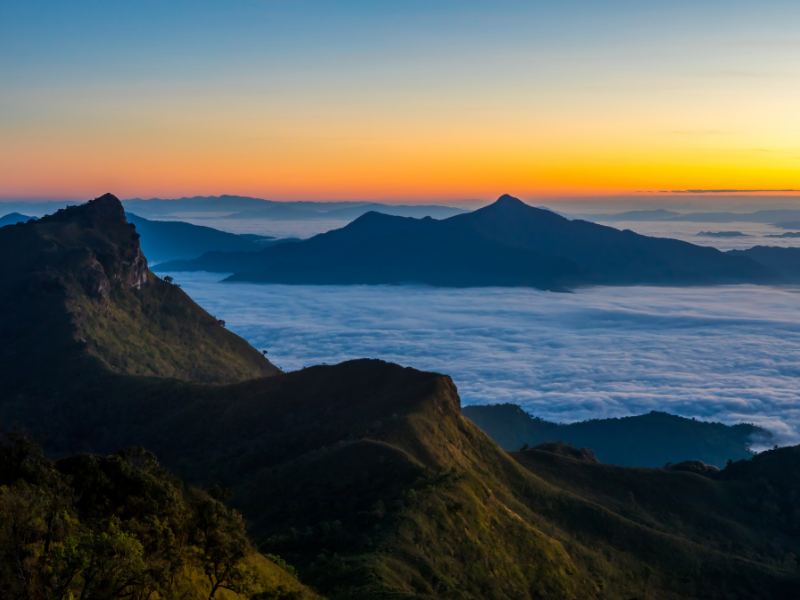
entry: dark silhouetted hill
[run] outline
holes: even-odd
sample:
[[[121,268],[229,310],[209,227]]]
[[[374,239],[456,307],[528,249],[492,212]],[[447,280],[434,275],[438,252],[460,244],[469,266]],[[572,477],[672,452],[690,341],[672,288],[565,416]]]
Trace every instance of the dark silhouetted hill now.
[[[0,217],[0,227],[4,227],[8,225],[13,225],[19,223],[24,223],[33,219],[33,217],[16,212],[13,212]]]
[[[169,217],[173,218],[188,214],[199,215],[212,215],[241,219],[300,220],[348,220],[353,219],[373,210],[378,210],[384,213],[421,218],[427,216],[441,218],[464,212],[456,207],[426,204],[414,204],[406,205],[370,202],[356,202],[272,201],[259,198],[228,195],[220,196],[201,196],[170,199],[131,199],[123,201],[126,209],[149,218]]]
[[[553,423],[533,417],[515,404],[465,406],[462,412],[506,450],[519,450],[523,445],[534,446],[548,442],[562,442],[591,449],[602,463],[632,466],[660,467],[664,465],[693,459],[722,467],[729,461],[751,457],[751,445],[771,445],[771,434],[762,428],[748,424],[729,425],[695,420],[655,411],[642,415],[620,418],[598,419],[566,424]]]
[[[764,246],[758,246],[745,250],[732,250],[727,253],[731,255],[750,259],[777,274],[783,282],[790,283],[795,283],[800,282],[800,248]]]
[[[675,240],[648,237],[580,220],[571,221],[548,210],[531,207],[510,196],[503,196],[491,206],[442,220],[403,218],[368,212],[345,227],[293,244],[269,248],[237,265],[231,260],[224,265],[235,272],[229,280],[280,283],[335,284],[366,284],[415,283],[450,286],[528,286],[546,289],[564,289],[580,285],[603,284],[701,284],[766,281],[769,277],[764,268],[744,257],[728,255],[714,249]],[[219,259],[217,255],[214,261],[199,260],[181,263],[181,269],[219,270]]]
[[[157,221],[145,219],[128,212],[126,215],[128,222],[134,225],[139,236],[142,249],[150,261],[157,262],[194,258],[209,252],[251,252],[263,249],[276,241],[274,238],[245,234],[234,234],[203,226],[177,221]]]

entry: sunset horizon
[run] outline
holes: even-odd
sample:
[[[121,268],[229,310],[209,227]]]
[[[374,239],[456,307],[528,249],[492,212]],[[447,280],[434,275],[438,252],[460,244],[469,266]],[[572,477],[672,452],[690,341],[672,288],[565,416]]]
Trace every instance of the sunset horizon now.
[[[508,189],[527,197],[641,196],[643,205],[659,198],[658,190],[800,190],[800,59],[800,45],[792,24],[800,17],[796,4],[776,2],[762,8],[745,2],[673,3],[662,8],[618,1],[590,7],[571,2],[556,8],[505,1],[492,8],[473,3],[409,3],[402,11],[354,1],[332,7],[313,3],[242,2],[222,5],[206,2],[144,3],[139,9],[91,2],[66,6],[56,2],[8,3],[0,10],[0,73],[5,83],[0,98],[0,197],[93,197],[100,190],[113,190],[124,198],[233,194],[284,200],[368,199],[397,201],[489,199]]]

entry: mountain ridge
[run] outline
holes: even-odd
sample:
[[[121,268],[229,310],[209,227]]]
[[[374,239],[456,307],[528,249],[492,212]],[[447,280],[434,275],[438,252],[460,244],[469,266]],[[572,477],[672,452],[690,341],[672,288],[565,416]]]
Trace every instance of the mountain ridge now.
[[[683,285],[766,282],[775,279],[769,269],[746,256],[728,255],[715,249],[666,238],[654,238],[585,221],[570,220],[551,211],[532,207],[507,194],[495,203],[472,212],[456,215],[442,220],[404,218],[369,212],[343,227],[287,246],[266,249],[238,264],[219,255],[163,264],[162,270],[202,270],[224,266],[234,273],[227,280],[272,283],[339,284],[411,283],[447,286],[523,286],[562,291],[584,285]]]

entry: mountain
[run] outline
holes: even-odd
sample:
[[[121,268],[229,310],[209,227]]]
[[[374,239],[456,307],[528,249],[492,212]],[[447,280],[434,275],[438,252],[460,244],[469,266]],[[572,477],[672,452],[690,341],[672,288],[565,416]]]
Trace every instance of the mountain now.
[[[428,204],[408,205],[368,202],[319,202],[305,201],[279,202],[257,198],[225,195],[223,196],[203,196],[172,199],[132,199],[123,201],[127,210],[149,217],[174,217],[188,214],[199,216],[204,214],[246,219],[287,219],[292,220],[325,219],[351,220],[374,209],[389,214],[418,217],[443,217],[461,213],[464,210],[454,207]]]
[[[790,231],[780,234],[768,234],[764,237],[771,238],[781,238],[785,239],[794,238],[800,238],[800,232],[794,231]]]
[[[791,221],[783,221],[774,223],[773,225],[778,228],[783,229],[800,229],[800,220],[795,220]]]
[[[317,597],[276,559],[258,554],[247,536],[242,516],[205,491],[183,484],[160,465],[153,455],[141,449],[130,449],[107,456],[77,455],[53,461],[44,457],[38,447],[23,438],[0,439],[0,514],[4,515],[0,532],[0,589],[4,598],[73,598],[96,599],[131,598],[218,598],[247,600],[251,597],[309,599]]]
[[[357,219],[345,227],[293,244],[276,246],[247,257],[238,266],[217,256],[161,265],[164,270],[217,270],[221,264],[234,272],[230,281],[312,284],[374,284],[415,283],[449,286],[528,286],[546,289],[566,289],[580,285],[603,284],[703,284],[765,281],[768,277],[763,268],[745,257],[727,255],[715,249],[675,240],[648,237],[580,220],[569,220],[550,211],[529,206],[510,196],[504,196],[488,207],[442,220],[401,218],[372,212]]]
[[[784,283],[800,283],[800,248],[786,247],[756,246],[745,250],[733,250],[726,252],[730,255],[749,259],[760,264],[765,268],[778,275]]]
[[[737,230],[732,230],[728,231],[701,231],[697,233],[697,236],[704,237],[727,238],[733,238],[750,237],[749,235]]]
[[[653,209],[651,210],[637,210],[618,213],[595,215],[595,219],[608,222],[613,221],[666,221],[712,223],[723,223],[746,222],[753,223],[774,224],[779,227],[783,227],[782,221],[789,221],[787,228],[792,229],[800,227],[792,227],[790,222],[799,223],[800,210],[794,209],[768,209],[746,212],[733,212],[727,211],[682,213],[661,209]]]
[[[635,210],[618,213],[608,214],[601,214],[595,215],[595,219],[603,221],[656,221],[669,220],[680,215],[680,213],[664,209],[651,209],[649,210]]]
[[[241,511],[262,556],[279,555],[296,569],[300,582],[331,598],[366,599],[458,598],[462,599],[707,598],[793,598],[800,584],[796,552],[800,535],[795,499],[800,496],[800,448],[778,449],[710,475],[675,470],[610,468],[563,449],[508,454],[461,414],[459,397],[451,378],[369,359],[228,383],[210,384],[172,376],[187,370],[180,347],[191,346],[195,371],[220,373],[213,348],[224,331],[220,326],[197,327],[204,315],[182,293],[151,275],[119,203],[110,196],[35,222],[0,231],[0,297],[3,301],[0,424],[25,429],[57,457],[85,451],[107,455],[125,447],[144,446],[191,485],[230,490],[230,504]],[[83,487],[88,510],[104,515],[105,493],[136,498],[136,490],[99,476]],[[124,369],[100,357],[116,335],[122,335],[136,368]],[[165,497],[157,514],[140,509],[152,527],[166,526],[179,498]],[[96,353],[62,341],[79,326]],[[101,328],[81,325],[87,312],[104,314]],[[90,473],[109,467],[103,459],[83,459]],[[143,356],[163,356],[142,373]],[[258,353],[234,352],[241,361]],[[35,490],[21,502],[35,502]],[[162,331],[160,338],[141,331]]]
[[[0,227],[4,227],[10,225],[26,222],[34,218],[17,212],[13,212],[0,217]]]
[[[226,252],[254,252],[277,242],[274,238],[262,236],[230,233],[211,228],[178,221],[157,221],[142,218],[132,213],[126,213],[127,221],[135,226],[137,232],[140,236],[140,243],[143,251],[150,261],[158,262],[194,258],[209,252],[219,251]]]
[[[719,423],[699,421],[656,411],[641,415],[621,418],[597,419],[567,424],[554,423],[533,417],[515,404],[465,406],[462,412],[502,447],[513,452],[524,446],[531,447],[550,442],[562,442],[578,447],[590,448],[601,462],[625,466],[656,467],[688,460],[698,460],[721,468],[730,460],[739,460],[753,456],[750,447],[756,444],[760,446],[772,445],[771,434],[762,428],[747,423],[730,426]]]
[[[15,318],[5,318],[0,325],[0,362],[17,361],[18,368],[6,375],[12,379],[38,385],[36,375],[46,363],[77,374],[89,363],[100,363],[117,373],[163,376],[202,382],[229,382],[278,373],[276,368],[255,350],[194,303],[180,288],[151,274],[133,226],[126,222],[121,203],[109,194],[83,205],[67,208],[33,222],[0,229],[0,311]],[[20,365],[18,349],[23,347],[30,349]]]

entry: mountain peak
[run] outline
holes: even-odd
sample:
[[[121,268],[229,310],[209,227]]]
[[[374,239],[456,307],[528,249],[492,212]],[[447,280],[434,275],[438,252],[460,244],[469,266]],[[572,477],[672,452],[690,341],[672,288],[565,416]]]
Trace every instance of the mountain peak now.
[[[14,329],[7,332],[9,353],[24,353],[30,371],[20,370],[27,380],[54,356],[72,356],[77,361],[89,359],[107,372],[164,377],[207,383],[234,382],[273,374],[278,371],[263,355],[224,327],[224,322],[208,314],[188,298],[178,286],[155,277],[149,270],[135,227],[127,222],[121,201],[111,194],[105,194],[85,204],[67,207],[53,214],[20,226],[0,229],[0,280],[0,309],[19,316]],[[68,369],[86,368],[61,359],[59,364]],[[29,296],[37,300],[20,307],[19,298]],[[7,359],[0,348],[0,363]]]
[[[508,194],[502,194],[493,204],[493,206],[504,207],[526,207],[529,206],[519,199],[515,197]]]
[[[39,222],[54,222],[79,221],[85,225],[102,226],[113,224],[123,226],[126,230],[131,228],[126,220],[124,209],[120,200],[111,193],[106,193],[84,204],[75,205],[64,208],[51,215],[43,217]]]

